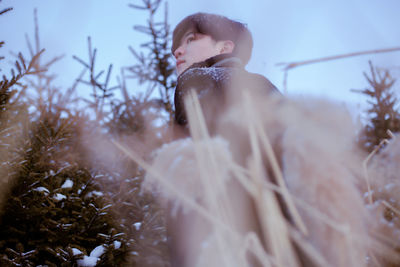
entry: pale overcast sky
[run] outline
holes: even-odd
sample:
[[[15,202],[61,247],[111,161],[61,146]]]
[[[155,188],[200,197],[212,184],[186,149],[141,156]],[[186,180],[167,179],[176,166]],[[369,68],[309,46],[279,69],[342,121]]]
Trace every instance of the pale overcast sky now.
[[[269,78],[277,87],[282,88],[283,72],[275,63],[298,61],[360,51],[396,47],[400,47],[399,18],[400,0],[334,0],[330,1],[294,0],[215,0],[189,1],[169,0],[168,4],[169,20],[172,28],[187,15],[200,11],[221,14],[248,24],[253,34],[254,42],[253,58],[247,67],[250,71],[260,73]],[[141,0],[56,0],[2,0],[0,4],[0,9],[12,6],[14,10],[0,16],[0,40],[6,40],[6,46],[0,49],[0,55],[6,55],[11,51],[21,51],[28,55],[24,33],[33,36],[33,8],[38,8],[41,43],[46,50],[48,59],[55,55],[65,54],[65,58],[54,66],[53,71],[61,76],[57,81],[63,88],[68,87],[81,70],[81,66],[71,58],[75,54],[86,60],[87,55],[87,36],[91,35],[93,43],[98,49],[99,68],[106,68],[109,63],[113,63],[116,71],[119,67],[129,65],[135,60],[128,50],[128,45],[138,48],[147,36],[135,32],[131,27],[136,24],[142,24],[147,17],[146,13],[128,7],[128,3],[141,4]],[[288,72],[288,93],[328,97],[336,100],[356,103],[366,101],[360,96],[348,91],[352,88],[363,89],[367,84],[361,72],[368,71],[368,60],[372,60],[378,66],[391,68],[394,76],[399,77],[400,71],[400,51],[386,54],[363,56],[301,67]],[[4,68],[5,61],[1,61],[0,68]]]

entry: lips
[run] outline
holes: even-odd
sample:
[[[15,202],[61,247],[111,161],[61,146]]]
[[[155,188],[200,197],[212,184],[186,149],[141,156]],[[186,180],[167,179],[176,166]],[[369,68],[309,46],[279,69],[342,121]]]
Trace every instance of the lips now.
[[[184,60],[177,60],[176,63],[177,68],[180,64],[181,64],[185,62]]]

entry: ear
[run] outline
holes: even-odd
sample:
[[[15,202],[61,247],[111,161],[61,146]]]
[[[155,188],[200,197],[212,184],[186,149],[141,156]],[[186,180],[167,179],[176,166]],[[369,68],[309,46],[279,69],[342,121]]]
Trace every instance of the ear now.
[[[221,45],[220,54],[227,53],[232,53],[234,49],[235,45],[233,41],[229,40],[223,40],[225,41],[220,41],[222,42]]]

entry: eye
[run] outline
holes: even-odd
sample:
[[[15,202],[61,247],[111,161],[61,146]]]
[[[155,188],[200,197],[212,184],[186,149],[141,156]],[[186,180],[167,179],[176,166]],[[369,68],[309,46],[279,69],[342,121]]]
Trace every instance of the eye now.
[[[187,43],[189,43],[195,40],[194,36],[191,36],[187,38]]]

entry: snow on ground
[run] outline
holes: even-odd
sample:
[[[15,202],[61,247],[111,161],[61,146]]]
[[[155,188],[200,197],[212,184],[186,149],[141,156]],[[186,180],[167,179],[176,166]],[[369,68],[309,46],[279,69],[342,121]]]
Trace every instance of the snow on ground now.
[[[103,245],[99,245],[101,246],[98,246],[92,250],[91,254],[90,252],[90,257],[97,257],[97,258],[101,257],[101,256],[105,251],[105,247]]]
[[[44,187],[38,187],[32,190],[35,190],[33,191],[44,192],[45,195],[48,195],[50,193],[48,189]]]
[[[76,255],[83,254],[83,252],[76,248],[72,248],[72,252],[74,256]]]
[[[60,201],[67,198],[65,195],[58,193],[56,193],[53,197],[53,199],[57,200],[55,201]]]
[[[87,267],[92,267],[96,266],[97,262],[99,259],[99,258],[88,256],[85,255],[83,259],[77,261],[78,265],[78,266]]]
[[[78,266],[87,267],[91,267],[96,266],[96,265],[100,258],[104,253],[105,252],[105,248],[104,245],[100,245],[93,249],[89,256],[85,255],[83,259],[77,261],[78,265]],[[75,250],[79,251],[78,249]]]
[[[61,187],[62,188],[72,188],[74,183],[73,182],[72,180],[68,179],[67,178]]]
[[[98,191],[93,191],[89,192],[86,196],[88,198],[90,198],[94,196],[100,197],[104,195],[102,192]]]
[[[136,230],[139,231],[142,223],[141,222],[137,222],[133,224]]]
[[[114,246],[115,249],[119,249],[121,246],[121,242],[116,240],[113,242]]]

